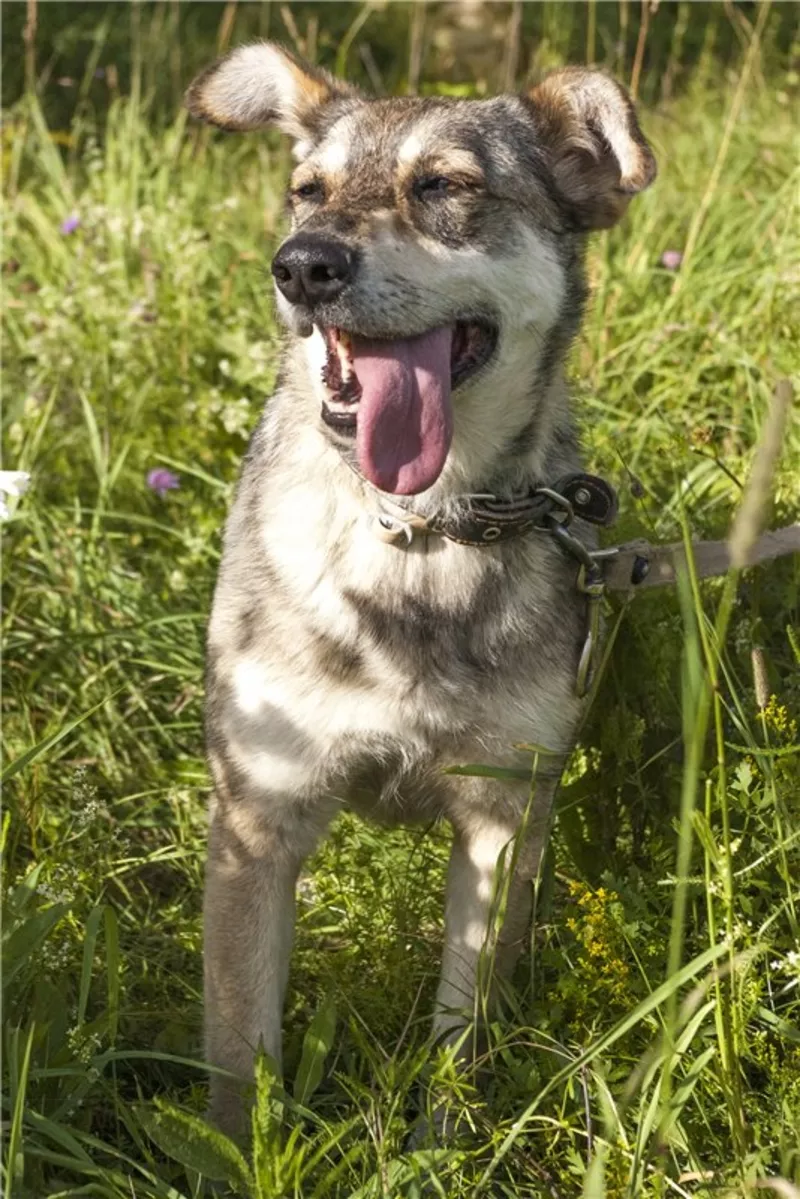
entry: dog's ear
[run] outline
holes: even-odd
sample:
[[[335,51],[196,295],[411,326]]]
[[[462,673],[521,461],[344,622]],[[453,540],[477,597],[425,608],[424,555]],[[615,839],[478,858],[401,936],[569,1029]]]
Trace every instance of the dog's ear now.
[[[264,42],[239,47],[210,66],[193,81],[186,93],[185,103],[192,115],[230,131],[250,131],[274,125],[298,141],[303,141],[313,135],[320,116],[326,106],[336,99],[357,95],[356,90],[319,68],[311,66],[276,44]]]
[[[549,75],[529,93],[528,99],[533,104],[538,136],[545,151],[559,196],[578,227],[586,230],[610,227],[622,217],[632,196],[646,188],[656,176],[655,158],[641,131],[632,102],[624,88],[600,71],[581,68],[565,68]]]

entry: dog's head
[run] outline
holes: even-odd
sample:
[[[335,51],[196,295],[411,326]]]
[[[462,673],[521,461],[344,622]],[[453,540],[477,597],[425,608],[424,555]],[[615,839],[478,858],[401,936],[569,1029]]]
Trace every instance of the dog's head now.
[[[355,443],[360,470],[377,488],[404,495],[429,489],[442,472],[458,422],[468,425],[474,445],[487,438],[498,446],[531,420],[537,372],[550,338],[562,355],[580,316],[582,290],[579,246],[586,231],[610,226],[621,217],[631,197],[652,182],[656,165],[624,89],[600,72],[576,68],[557,71],[527,95],[473,101],[444,98],[371,99],[271,43],[239,47],[200,76],[189,89],[186,103],[193,114],[228,130],[250,130],[275,125],[295,139],[296,168],[290,183],[292,230],[272,261],[279,310],[289,327],[308,340],[308,362],[330,436],[343,445]]]

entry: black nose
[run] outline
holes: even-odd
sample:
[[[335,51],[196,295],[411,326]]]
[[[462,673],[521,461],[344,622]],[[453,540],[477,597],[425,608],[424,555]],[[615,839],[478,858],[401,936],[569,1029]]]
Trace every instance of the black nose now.
[[[272,273],[281,292],[291,303],[311,305],[332,300],[341,292],[352,276],[354,260],[353,254],[343,243],[316,234],[299,234],[286,241],[275,256],[272,263]]]

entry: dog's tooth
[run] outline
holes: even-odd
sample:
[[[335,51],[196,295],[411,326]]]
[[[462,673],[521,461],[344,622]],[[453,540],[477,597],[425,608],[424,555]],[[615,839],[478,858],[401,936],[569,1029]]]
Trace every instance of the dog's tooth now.
[[[341,339],[337,343],[337,350],[343,382],[347,380],[352,370],[352,361],[350,355],[349,338],[347,342]]]

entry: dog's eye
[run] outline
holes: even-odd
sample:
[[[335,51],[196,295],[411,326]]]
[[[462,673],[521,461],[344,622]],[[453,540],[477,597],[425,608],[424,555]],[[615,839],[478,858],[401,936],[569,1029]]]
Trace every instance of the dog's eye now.
[[[321,200],[324,196],[324,189],[322,183],[318,180],[312,180],[299,185],[291,189],[291,193],[292,198],[303,199],[312,199]]]
[[[437,199],[455,192],[458,188],[457,183],[448,177],[439,175],[421,177],[415,181],[413,188],[415,196],[419,199]]]

